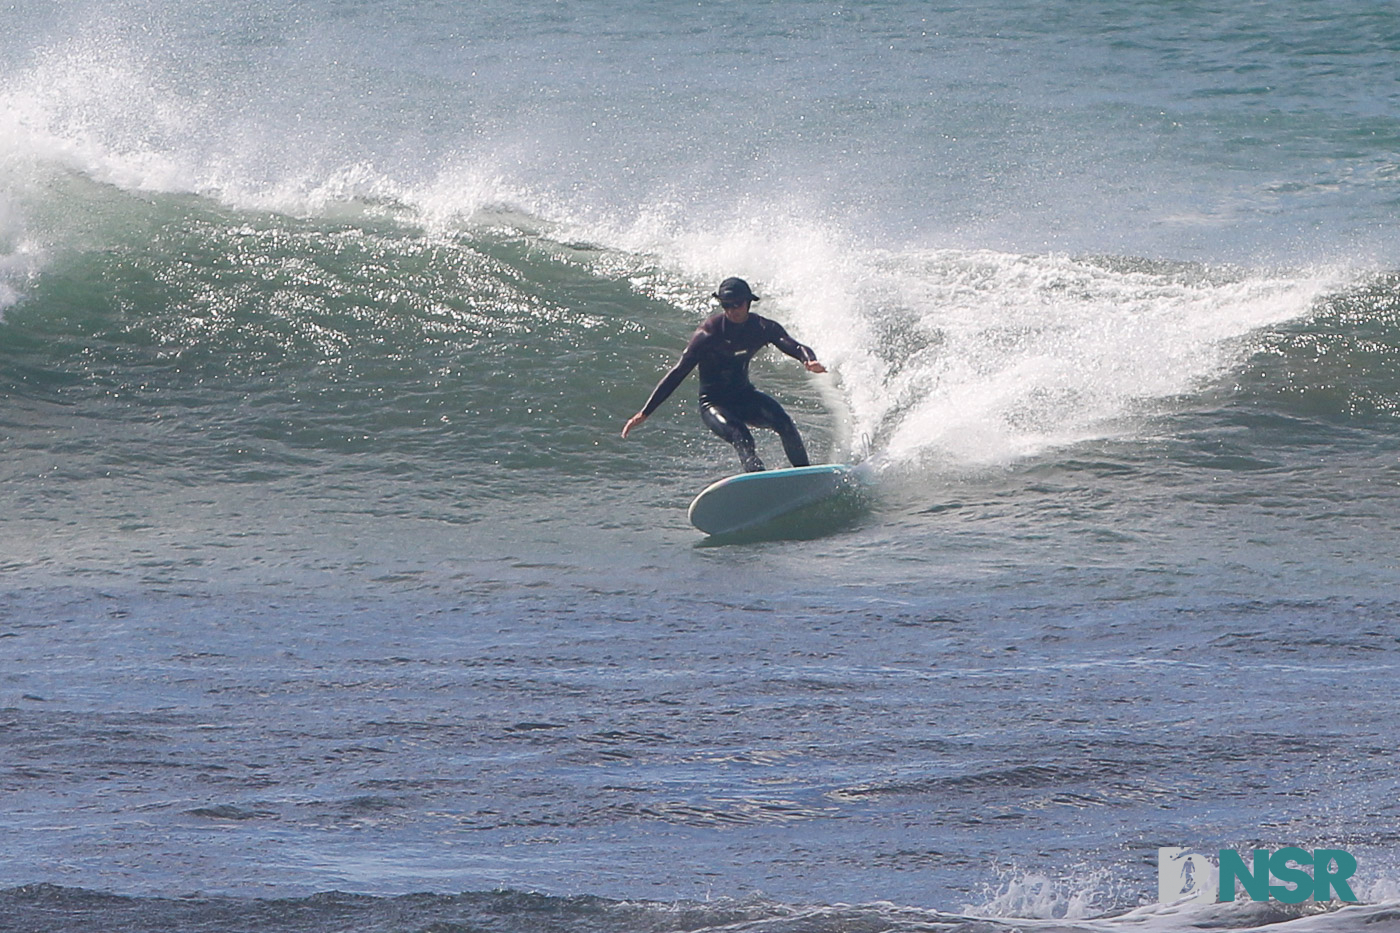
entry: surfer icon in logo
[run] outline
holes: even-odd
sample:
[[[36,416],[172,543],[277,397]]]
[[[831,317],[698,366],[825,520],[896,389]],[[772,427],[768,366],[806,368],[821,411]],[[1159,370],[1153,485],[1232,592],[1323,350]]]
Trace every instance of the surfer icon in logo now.
[[[706,426],[736,449],[746,472],[764,471],[765,467],[757,452],[749,426],[770,428],[779,434],[787,458],[794,467],[808,466],[809,458],[794,421],[776,400],[752,386],[748,373],[749,362],[758,351],[770,344],[799,361],[812,373],[827,372],[812,349],[796,341],[776,322],[751,312],[752,303],[760,300],[743,278],[726,278],[713,295],[723,310],[707,318],[692,335],[678,363],[660,380],[643,408],[628,420],[621,432],[624,439],[667,399],[695,367],[700,367],[700,415]]]

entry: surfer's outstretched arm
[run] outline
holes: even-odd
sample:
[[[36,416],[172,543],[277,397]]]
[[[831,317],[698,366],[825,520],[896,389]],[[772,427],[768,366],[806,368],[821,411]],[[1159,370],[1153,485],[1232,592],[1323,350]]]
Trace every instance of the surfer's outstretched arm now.
[[[814,373],[827,373],[825,366],[818,361],[815,351],[807,345],[800,343],[791,337],[782,326],[770,320],[765,319],[765,323],[772,333],[769,341],[784,353],[801,362],[808,371]]]
[[[687,349],[679,361],[658,383],[644,407],[629,419],[620,433],[624,439],[668,398],[698,363],[698,358]]]

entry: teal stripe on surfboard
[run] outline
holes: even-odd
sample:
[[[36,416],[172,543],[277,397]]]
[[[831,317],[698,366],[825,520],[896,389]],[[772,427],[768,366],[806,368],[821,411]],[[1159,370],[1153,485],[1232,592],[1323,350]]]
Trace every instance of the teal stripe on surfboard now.
[[[711,484],[694,499],[689,508],[689,519],[696,528],[710,535],[731,534],[754,528],[795,510],[838,494],[855,483],[855,470],[850,466],[839,463],[746,473],[731,476]]]

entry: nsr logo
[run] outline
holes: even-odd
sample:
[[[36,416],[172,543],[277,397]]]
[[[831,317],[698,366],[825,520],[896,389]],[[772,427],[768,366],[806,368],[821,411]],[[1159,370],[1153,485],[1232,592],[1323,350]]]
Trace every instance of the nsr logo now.
[[[1220,850],[1218,862],[1214,864],[1204,855],[1181,847],[1163,847],[1158,850],[1159,902],[1168,903],[1188,898],[1200,898],[1204,901],[1235,901],[1237,881],[1252,901],[1266,901],[1272,898],[1288,903],[1301,903],[1309,899],[1358,901],[1347,881],[1356,872],[1357,862],[1352,855],[1340,849],[1317,849],[1312,852],[1296,847],[1284,847],[1270,854],[1266,849],[1253,849],[1251,868],[1235,850]]]

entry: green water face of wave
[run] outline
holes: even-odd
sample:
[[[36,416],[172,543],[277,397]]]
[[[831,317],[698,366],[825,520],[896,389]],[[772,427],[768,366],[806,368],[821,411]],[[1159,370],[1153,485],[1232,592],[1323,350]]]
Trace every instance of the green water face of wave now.
[[[379,458],[382,468],[496,467],[588,474],[619,467],[600,437],[611,438],[679,348],[694,322],[618,282],[551,258],[517,235],[430,237],[411,232],[196,212],[155,226],[149,237],[63,258],[48,270],[26,301],[7,317],[2,392],[22,403],[55,405],[65,418],[102,420],[105,448],[130,447],[124,457],[161,469],[207,475],[228,468],[235,451],[260,450],[262,464],[239,463],[239,469],[292,470],[343,456]]]
[[[435,235],[391,220],[338,222],[236,212],[187,197],[137,199],[105,189],[108,201],[87,199],[101,216],[55,260],[5,320],[0,387],[13,406],[48,405],[79,439],[70,468],[102,470],[113,460],[165,471],[174,482],[264,478],[343,470],[419,475],[444,484],[464,468],[499,479],[501,496],[568,477],[687,473],[696,463],[727,464],[727,453],[694,424],[689,386],[631,443],[615,443],[617,429],[673,360],[706,306],[703,294],[638,286],[636,272],[654,260],[562,245],[509,226]],[[929,292],[922,304],[902,306],[897,291],[867,303],[850,327],[873,345],[844,348],[875,365],[847,376],[856,417],[870,404],[892,433],[917,450],[917,415],[946,408],[935,429],[968,408],[946,392],[959,372],[970,388],[1043,359],[1077,329],[1094,336],[1093,314],[1134,314],[1124,302],[1142,303],[1141,323],[1125,316],[1129,340],[1159,339],[1163,301],[1201,302],[1215,285],[1186,281],[1199,273],[1186,269],[949,254],[918,271],[913,287]],[[1255,406],[1393,416],[1395,391],[1385,361],[1395,354],[1394,282],[1384,278],[1324,299],[1313,317],[1252,339],[1240,385]],[[817,451],[843,457],[832,441],[836,424],[852,415],[815,383],[769,360],[755,374],[795,411]],[[1125,345],[1117,362],[1102,350],[1071,349],[1102,372],[1087,387],[1128,397],[1140,387],[1102,383],[1144,349]],[[1013,434],[1021,423],[1077,413],[999,411]],[[809,321],[824,352],[857,339]],[[1030,385],[1018,389],[1030,406],[1058,405],[1058,396]],[[1163,319],[1189,336],[1197,325]],[[1228,277],[1218,287],[1227,294],[1240,286]],[[1073,396],[1073,381],[1049,387]]]

